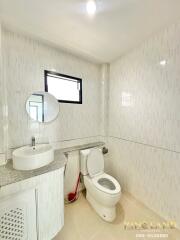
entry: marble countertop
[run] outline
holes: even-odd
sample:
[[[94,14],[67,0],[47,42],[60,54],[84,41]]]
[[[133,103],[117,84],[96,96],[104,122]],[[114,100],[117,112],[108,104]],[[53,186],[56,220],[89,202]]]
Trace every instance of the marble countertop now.
[[[67,161],[67,159],[64,154],[59,152],[60,153],[55,153],[55,158],[53,162],[43,167],[33,170],[25,171],[15,170],[13,167],[12,160],[9,160],[7,164],[3,166],[0,167],[0,188],[10,184],[25,180],[26,179],[30,178],[47,173],[64,167]]]
[[[67,159],[64,154],[70,152],[99,146],[103,146],[105,144],[102,142],[97,142],[93,143],[74,146],[66,148],[55,150],[54,159],[54,161],[46,166],[34,170],[26,171],[15,170],[13,167],[12,160],[9,160],[7,164],[3,166],[0,166],[0,188],[10,184],[25,180],[26,179],[30,178],[56,170],[64,167],[67,161]]]

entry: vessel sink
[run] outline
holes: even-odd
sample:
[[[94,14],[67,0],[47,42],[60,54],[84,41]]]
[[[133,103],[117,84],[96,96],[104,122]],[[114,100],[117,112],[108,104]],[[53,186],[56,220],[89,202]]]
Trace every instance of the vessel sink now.
[[[54,160],[54,151],[52,146],[48,144],[37,144],[37,145],[33,147],[31,146],[26,146],[16,149],[13,153],[13,168],[19,170],[31,170],[39,168],[49,164],[50,163]]]

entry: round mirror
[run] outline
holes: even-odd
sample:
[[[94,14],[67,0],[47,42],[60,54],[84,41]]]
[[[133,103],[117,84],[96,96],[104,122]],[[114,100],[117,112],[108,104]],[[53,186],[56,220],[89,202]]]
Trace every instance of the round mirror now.
[[[26,106],[26,110],[29,115],[33,120],[43,123],[43,122],[45,123],[53,121],[57,116],[59,112],[59,104],[56,98],[50,94],[46,92],[35,92],[27,99]]]

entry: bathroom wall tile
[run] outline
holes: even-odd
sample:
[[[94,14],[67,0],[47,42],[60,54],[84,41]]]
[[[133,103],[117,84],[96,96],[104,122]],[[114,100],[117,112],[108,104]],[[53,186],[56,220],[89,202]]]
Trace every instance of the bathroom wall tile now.
[[[180,174],[179,170],[180,156],[179,154],[168,151],[147,146],[111,137],[109,140],[108,145],[109,149],[108,166],[109,173],[116,177],[120,183],[123,191],[128,191],[147,206],[153,210],[161,216],[168,220],[173,220],[177,222],[179,229],[180,227],[180,203],[179,199],[180,195],[180,190],[179,186],[180,180]]]
[[[2,48],[1,33],[1,22],[0,24],[0,153],[3,152],[3,139],[4,135],[3,130],[3,113],[2,108],[3,110],[2,91],[3,93],[2,88],[2,84],[3,86],[2,81],[3,81],[2,76]]]
[[[5,163],[6,165],[6,158],[5,154],[1,153],[0,154],[0,166],[4,165]]]
[[[107,136],[108,130],[107,128],[108,124],[108,113],[109,95],[109,73],[110,65],[108,64],[102,64],[101,67],[101,135],[106,136]]]
[[[65,140],[54,142],[49,141],[48,143],[50,143],[53,147],[56,150],[66,148],[70,148],[75,146],[89,144],[97,142],[102,142],[106,143],[106,139],[104,137],[100,136],[96,136],[92,137],[82,138],[70,140]],[[7,155],[7,159],[11,159],[12,157],[12,155],[13,151],[18,147],[14,147],[9,149],[8,148]]]
[[[180,166],[180,113],[179,109],[180,97],[180,70],[179,66],[180,60],[180,22],[169,27],[148,40],[143,44],[118,60],[113,62],[110,66],[109,121],[109,160],[107,163],[107,167],[111,174],[116,176],[123,188],[131,193],[141,201],[164,217],[168,219],[176,220],[180,227],[180,187],[179,189],[180,176],[179,172]]]
[[[51,142],[51,144],[55,149],[66,148],[74,146],[86,144],[90,143],[99,142],[105,142],[105,141],[104,137],[100,136],[93,136],[95,137],[90,137],[77,139],[64,141],[63,140],[61,141],[55,142]]]
[[[48,46],[24,36],[4,30],[3,33],[3,40],[5,55],[5,64],[7,85],[8,97],[8,136],[9,134],[8,140],[9,148],[12,148],[24,145],[30,143],[30,139],[34,134],[37,139],[37,142],[61,142],[65,140],[85,139],[89,137],[95,137],[100,135],[101,124],[100,120],[101,108],[101,91],[100,70],[100,66],[86,61],[54,48]],[[44,72],[45,68],[49,70],[54,69],[58,72],[71,75],[82,78],[83,90],[83,105],[60,103],[60,113],[58,118],[53,122],[49,124],[42,124],[36,123],[29,119],[25,109],[25,101],[32,92],[44,90]]]
[[[110,97],[109,120],[110,124],[109,131],[109,136],[116,136],[127,139],[161,147],[180,152],[180,133],[179,129],[180,125],[180,113],[179,109],[180,95],[180,70],[179,66],[180,58],[180,45],[179,41],[180,35],[180,23],[179,23],[172,26],[145,42],[144,44],[127,55],[112,63],[110,67]],[[166,65],[161,65],[159,61],[166,60]]]

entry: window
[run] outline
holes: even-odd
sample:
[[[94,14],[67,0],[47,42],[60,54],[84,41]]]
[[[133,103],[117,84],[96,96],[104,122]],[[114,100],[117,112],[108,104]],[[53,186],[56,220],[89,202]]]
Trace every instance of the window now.
[[[50,93],[50,94],[54,95],[59,102],[69,103],[73,103],[82,104],[82,79],[66,75],[50,71],[45,70],[45,91]]]

